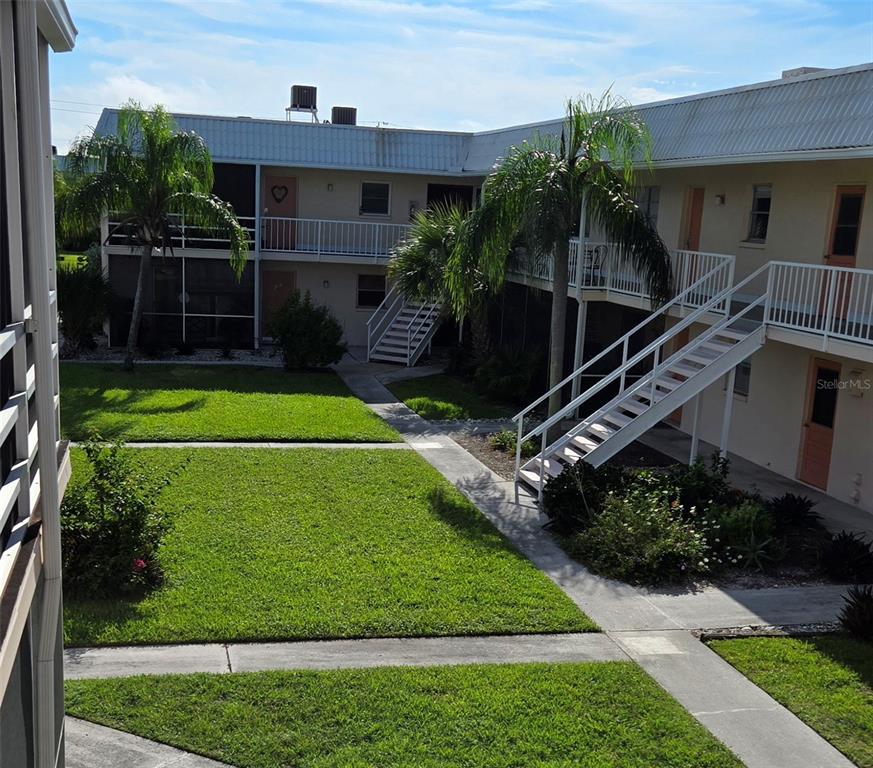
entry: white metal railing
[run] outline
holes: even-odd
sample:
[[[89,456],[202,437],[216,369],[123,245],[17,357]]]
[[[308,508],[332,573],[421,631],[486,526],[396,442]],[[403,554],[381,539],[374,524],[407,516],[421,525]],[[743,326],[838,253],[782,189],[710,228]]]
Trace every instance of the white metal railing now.
[[[646,386],[651,386],[653,391],[649,402],[654,404],[654,389],[658,376],[680,356],[703,344],[716,331],[740,320],[749,320],[759,327],[763,324],[764,308],[767,297],[769,264],[761,267],[739,283],[715,294],[669,329],[633,355],[628,356],[628,346],[630,339],[681,298],[677,296],[605,350],[514,416],[513,421],[518,421],[515,478],[517,487],[521,465],[521,445],[539,435],[542,446],[538,455],[542,459],[575,434],[575,430],[563,435],[548,445],[549,430],[566,418],[573,417],[586,402],[610,385],[616,385],[619,391],[598,413],[610,407],[623,397]],[[619,346],[622,350],[621,364],[525,434],[523,424],[526,415]],[[703,320],[705,316],[720,318],[710,330],[701,334],[680,350],[663,351],[668,344],[678,345],[677,337],[694,323]],[[745,287],[758,294],[749,302],[743,302],[738,310],[733,308],[738,290]],[[713,275],[708,274],[693,283],[685,292],[700,291],[704,284],[712,281]],[[540,461],[540,493],[543,486],[544,462]],[[716,274],[730,267],[727,263],[715,267]],[[753,310],[762,307],[761,318]],[[638,375],[630,375],[636,367]],[[628,384],[629,377],[634,379],[633,384]]]
[[[369,361],[370,352],[377,346],[389,329],[393,321],[402,310],[405,305],[405,298],[396,287],[392,287],[380,304],[367,320],[367,361]]]
[[[182,248],[223,249],[228,247],[229,242],[228,238],[220,236],[216,231],[187,223],[182,213],[169,216],[174,226],[171,235],[171,243],[173,248]],[[112,212],[108,219],[109,237],[108,244],[129,246],[131,236],[135,234],[132,225],[124,223],[123,215],[117,212]],[[256,219],[252,217],[238,217],[238,221],[248,235],[249,248],[253,248],[255,243]]]
[[[436,329],[437,319],[441,306],[437,303],[424,303],[418,309],[416,313],[407,326],[407,366],[413,366],[429,343]]]
[[[317,219],[263,217],[261,221],[261,246],[263,250],[314,254],[317,259],[324,255],[338,255],[372,257],[377,260],[387,259],[395,247],[408,233],[410,225],[378,222],[344,221]]]
[[[869,270],[787,262],[770,262],[766,323],[771,325],[821,336],[823,347],[830,337],[865,344],[873,344],[873,270]]]

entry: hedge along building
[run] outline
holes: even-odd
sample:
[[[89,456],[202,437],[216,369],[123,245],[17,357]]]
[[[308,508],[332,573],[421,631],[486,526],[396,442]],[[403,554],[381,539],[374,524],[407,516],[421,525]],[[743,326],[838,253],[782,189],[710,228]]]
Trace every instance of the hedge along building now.
[[[639,106],[653,137],[653,174],[641,168],[639,202],[674,253],[678,300],[656,316],[603,359],[617,365],[611,372],[584,368],[567,387],[569,398],[602,382],[598,403],[625,391],[638,402],[609,416],[613,426],[581,424],[518,475],[533,486],[608,439],[599,457],[663,417],[685,431],[868,510],[873,510],[871,431],[873,415],[873,220],[867,188],[873,179],[873,63],[836,70],[794,69],[778,80]],[[153,327],[196,344],[220,342],[223,326],[254,346],[268,334],[269,313],[294,289],[307,289],[338,316],[351,345],[367,345],[371,353],[410,318],[391,297],[366,327],[385,291],[384,274],[392,245],[402,237],[412,211],[449,196],[474,205],[482,180],[506,149],[538,134],[559,134],[561,120],[479,133],[453,133],[186,115],[176,115],[180,127],[203,135],[216,161],[216,193],[233,204],[252,234],[251,262],[241,283],[235,283],[220,244],[183,230],[176,261],[157,262],[150,287]],[[570,293],[576,334],[569,337],[566,359],[571,372],[648,316],[650,305],[637,278],[611,256],[610,243],[598,243],[597,232],[587,232],[572,248]],[[110,240],[104,255],[116,292],[130,301],[130,253]],[[690,356],[671,371],[659,368],[650,402],[628,390],[655,362],[687,347]],[[729,322],[719,339],[706,336],[725,317],[723,296],[719,307],[707,304],[731,286]],[[720,358],[742,324],[754,326],[758,339],[743,339],[743,346]],[[548,274],[511,276],[519,291],[530,285],[549,290]],[[112,320],[112,341],[124,340],[124,306]],[[106,110],[96,130],[113,131],[117,113]],[[660,408],[678,405],[665,414],[655,407],[659,392],[672,393]],[[656,340],[646,359],[632,357]]]

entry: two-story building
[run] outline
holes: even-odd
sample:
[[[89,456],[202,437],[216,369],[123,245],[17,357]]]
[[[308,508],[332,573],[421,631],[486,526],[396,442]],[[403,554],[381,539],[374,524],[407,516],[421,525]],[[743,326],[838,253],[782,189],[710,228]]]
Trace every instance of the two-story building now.
[[[610,246],[591,233],[574,245],[571,293],[578,332],[568,340],[568,370],[580,369],[593,351],[619,344],[605,359],[617,367],[612,374],[586,367],[572,383],[568,400],[601,380],[603,394],[631,397],[597,429],[618,444],[617,431],[628,439],[662,416],[689,433],[873,512],[873,214],[867,189],[873,181],[873,63],[836,70],[794,69],[778,80],[638,106],[653,135],[653,174],[641,167],[639,202],[674,253],[677,300],[654,317],[621,350],[621,340],[651,309],[637,278],[611,256]],[[176,259],[156,262],[147,307],[152,328],[198,345],[232,340],[257,345],[269,335],[269,315],[293,289],[309,290],[317,301],[329,305],[343,324],[348,343],[374,349],[389,330],[400,305],[383,305],[386,263],[414,211],[446,196],[474,205],[483,180],[505,150],[537,134],[560,132],[561,120],[478,133],[453,133],[177,114],[178,126],[204,136],[216,163],[216,193],[233,204],[252,234],[251,263],[240,283],[234,280],[221,245],[183,227]],[[111,322],[113,343],[123,343],[134,281],[134,258],[110,237],[104,257],[121,303]],[[553,474],[603,441],[583,422],[574,447],[561,442],[532,475]],[[644,381],[651,366],[651,398],[631,390],[631,381]],[[105,110],[96,130],[113,131],[117,112]],[[549,281],[518,274],[514,281],[548,289]],[[671,359],[686,347],[689,359]]]

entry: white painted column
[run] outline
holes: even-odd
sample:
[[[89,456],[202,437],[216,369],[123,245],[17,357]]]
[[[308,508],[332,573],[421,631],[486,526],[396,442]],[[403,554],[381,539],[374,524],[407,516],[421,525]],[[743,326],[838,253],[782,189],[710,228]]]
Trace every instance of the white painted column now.
[[[689,465],[693,464],[697,459],[699,451],[699,427],[701,407],[702,397],[702,393],[699,393],[694,397],[692,423],[692,436],[689,460]]]
[[[735,367],[730,370],[726,377],[725,400],[722,425],[719,454],[721,458],[726,458],[728,450],[728,443],[734,396],[734,390],[736,369]]]
[[[255,164],[255,199],[254,256],[254,349],[260,349],[261,298],[261,263],[260,259],[261,245],[261,164]]]

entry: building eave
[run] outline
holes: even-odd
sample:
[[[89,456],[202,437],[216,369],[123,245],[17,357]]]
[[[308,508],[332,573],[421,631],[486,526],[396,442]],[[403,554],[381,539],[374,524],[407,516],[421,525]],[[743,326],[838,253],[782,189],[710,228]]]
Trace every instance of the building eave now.
[[[40,31],[55,52],[64,52],[71,51],[74,47],[78,31],[75,26],[64,0],[37,0],[37,22]]]
[[[873,158],[873,147],[857,147],[853,148],[822,149],[721,156],[717,156],[697,158],[680,158],[655,161],[650,164],[653,169],[714,166],[771,163],[835,160],[854,159],[866,159]],[[640,168],[647,167],[643,164],[639,164]]]

